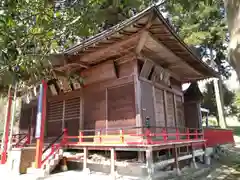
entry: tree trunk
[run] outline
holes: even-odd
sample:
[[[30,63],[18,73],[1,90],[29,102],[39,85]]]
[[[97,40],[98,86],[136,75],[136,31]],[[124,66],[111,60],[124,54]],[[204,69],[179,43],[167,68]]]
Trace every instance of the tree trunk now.
[[[227,14],[227,19],[230,36],[229,51],[229,56],[231,65],[232,65],[236,72],[238,77],[238,81],[240,82],[240,1],[238,0],[224,0],[224,2]]]

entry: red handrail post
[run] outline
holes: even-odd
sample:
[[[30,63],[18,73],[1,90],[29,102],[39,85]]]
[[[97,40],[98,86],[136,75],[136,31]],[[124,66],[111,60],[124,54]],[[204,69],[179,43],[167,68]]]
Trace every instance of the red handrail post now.
[[[177,140],[181,139],[179,137],[179,130],[180,129],[176,128],[176,140]]]
[[[68,137],[67,133],[67,129],[65,128],[64,127],[63,132],[62,145],[66,145],[67,143],[67,135]]]
[[[124,141],[124,133],[123,129],[120,129],[120,141],[123,145]]]
[[[188,132],[186,132],[187,138],[187,140],[190,140],[190,134],[189,129],[188,127],[186,131]]]
[[[81,131],[79,131],[79,143],[82,143],[83,141],[83,132]]]
[[[163,127],[162,134],[164,142],[167,142],[167,135],[165,127],[164,129]]]
[[[27,135],[27,137],[26,144],[29,145],[30,143],[31,136],[30,131]]]
[[[151,144],[151,133],[149,128],[147,128],[145,133],[147,142],[147,144]]]
[[[198,131],[199,130],[195,129],[195,139],[198,139]]]
[[[99,130],[98,135],[99,139],[99,143],[102,143],[102,135],[101,130]]]

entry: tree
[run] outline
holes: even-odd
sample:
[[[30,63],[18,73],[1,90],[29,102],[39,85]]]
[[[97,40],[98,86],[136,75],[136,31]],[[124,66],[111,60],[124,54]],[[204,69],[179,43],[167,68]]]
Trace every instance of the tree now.
[[[240,19],[240,1],[238,0],[224,0],[225,7],[227,14],[227,18],[229,33],[230,40],[229,45],[229,59],[231,64],[235,70],[237,74],[238,78],[239,83],[240,81],[240,52],[239,47],[240,49],[240,42],[239,44],[240,38],[240,27],[239,23]]]
[[[227,31],[226,24],[224,16],[224,5],[222,1],[216,0],[201,0],[197,1],[185,0],[173,0],[171,1],[167,1],[166,5],[165,10],[169,12],[170,16],[170,20],[178,34],[183,38],[186,43],[195,47],[201,56],[201,58],[207,60],[206,62],[216,70],[218,70],[222,75],[219,79],[219,81],[215,80],[214,83],[215,95],[218,109],[219,121],[219,125],[224,128],[226,127],[224,115],[223,110],[223,95],[221,87],[222,87],[222,79],[230,76],[229,70],[230,66],[227,62],[226,53],[226,47],[225,45],[227,41]]]
[[[172,0],[166,2],[165,11],[169,12],[169,18],[173,25],[176,31],[183,40],[189,45],[195,46],[201,55],[201,57],[208,60],[207,62],[211,65],[213,65],[211,61],[212,59],[211,54],[211,50],[213,50],[213,58],[217,66],[216,68],[226,77],[229,77],[228,71],[229,65],[227,64],[226,51],[227,34],[227,30],[226,25],[224,14],[224,5],[222,1],[216,0],[201,0],[197,1],[185,0]]]
[[[61,51],[80,40],[86,38],[127,18],[149,5],[150,0],[133,0],[129,1],[125,0],[67,0],[63,1],[37,0],[19,0],[17,1],[5,0],[0,2],[0,63],[1,67],[0,72],[0,89],[3,90],[15,80],[18,80],[22,87],[29,86],[43,78],[52,78],[51,64],[48,61],[49,54]],[[48,66],[46,69],[46,63]]]
[[[206,89],[203,93],[203,101],[202,103],[203,107],[204,107],[210,110],[210,115],[212,115],[218,117],[217,104],[216,104],[214,88],[213,82],[209,82],[211,83],[206,83]],[[229,90],[228,89],[224,84],[223,86],[223,92],[225,112],[226,114],[230,114],[229,115],[234,113],[235,115],[233,104],[235,100],[235,93]],[[229,109],[231,110],[228,110]]]

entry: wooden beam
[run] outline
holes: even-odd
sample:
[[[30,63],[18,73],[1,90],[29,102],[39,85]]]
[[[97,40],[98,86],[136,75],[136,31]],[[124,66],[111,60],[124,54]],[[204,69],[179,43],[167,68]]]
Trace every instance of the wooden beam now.
[[[200,73],[196,70],[188,63],[183,59],[181,57],[177,56],[175,52],[174,53],[173,49],[170,49],[167,47],[161,42],[153,36],[154,35],[149,34],[149,37],[151,37],[153,41],[157,42],[158,44],[162,46],[165,50],[171,52],[171,53],[175,58],[176,60],[180,61],[184,64],[191,70],[198,75],[200,75]]]
[[[149,34],[148,29],[151,27],[153,19],[155,18],[155,13],[152,13],[149,18],[147,23],[144,27],[143,29],[144,29],[141,35],[140,34],[140,38],[138,44],[136,48],[136,54],[139,54],[143,48],[146,41],[149,35],[147,34]]]
[[[136,54],[139,54],[143,48],[148,37],[148,32],[147,31],[143,31],[141,35],[140,36],[139,42],[138,43],[136,47],[136,51],[135,49]]]
[[[120,58],[114,60],[114,63],[115,61],[117,65],[124,64],[125,63],[133,60],[136,59],[136,56],[134,52],[128,52],[130,53],[123,55],[125,56],[121,56]]]
[[[154,83],[151,81],[144,78],[139,77],[140,80],[145,82],[149,83],[158,88],[168,90],[166,91],[171,92],[177,95],[182,96],[183,96],[183,92],[178,90],[179,89],[170,88],[165,85],[163,85],[158,83]]]
[[[83,62],[86,62],[93,61],[97,59],[103,58],[103,57],[113,53],[115,54],[122,50],[123,49],[125,49],[121,47],[123,46],[136,44],[136,42],[139,38],[139,36],[142,32],[143,31],[139,31],[139,32],[130,36],[127,36],[127,38],[115,43],[115,44],[112,45],[105,48],[102,48],[94,52],[84,55],[79,59]]]

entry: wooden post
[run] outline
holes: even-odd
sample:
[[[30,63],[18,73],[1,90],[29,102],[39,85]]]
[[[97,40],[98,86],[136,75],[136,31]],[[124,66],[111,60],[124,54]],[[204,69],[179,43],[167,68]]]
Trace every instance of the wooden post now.
[[[9,132],[9,128],[11,117],[11,111],[12,101],[11,86],[9,87],[8,96],[7,112],[6,114],[4,128],[4,132],[2,140],[1,155],[1,164],[5,164],[7,160],[7,150],[8,140]]]
[[[113,148],[111,148],[111,172],[110,170],[111,174],[112,178],[113,176],[113,180],[117,179],[116,178],[115,173],[115,160],[116,156],[115,155],[115,149]]]
[[[193,144],[191,144],[191,148],[192,158],[192,163],[191,164],[193,168],[197,168],[195,157],[195,153],[194,149]]]
[[[140,151],[138,151],[138,162],[144,162],[144,152]]]
[[[148,179],[153,179],[154,172],[153,161],[153,153],[152,148],[148,148],[146,151],[146,162],[148,174]]]
[[[100,129],[98,132],[99,143],[101,144],[102,142],[102,134]]]
[[[47,87],[47,83],[43,80],[41,85],[40,86],[40,94],[38,100],[38,110],[36,126],[36,132],[35,136],[36,140],[36,150],[35,163],[35,167],[37,168],[41,168],[42,153],[44,142],[44,131],[45,127],[46,111],[46,99]]]
[[[83,142],[83,132],[81,131],[79,131],[79,144]]]
[[[187,135],[187,140],[190,140],[190,132],[188,127],[186,131]]]
[[[168,121],[168,113],[167,104],[168,106],[167,97],[167,93],[165,89],[163,93],[165,94],[163,94],[164,102],[164,108],[165,118],[165,122],[166,132],[168,132],[167,119]]]
[[[174,152],[175,166],[177,175],[181,175],[181,172],[179,166],[178,157],[178,153],[177,148],[174,144]]]
[[[84,147],[84,156],[83,165],[83,169],[84,171],[87,170],[87,166],[88,152],[88,148],[86,147]]]
[[[124,142],[124,133],[123,129],[120,129],[120,143],[123,144]]]
[[[136,118],[135,116],[136,120],[136,126],[138,127],[142,127],[143,125],[142,119],[141,104],[141,82],[139,80],[138,63],[138,62],[137,58],[134,62],[134,84],[135,100],[135,106]],[[142,128],[138,130],[137,131],[138,134],[142,134],[143,132],[143,128]]]

